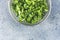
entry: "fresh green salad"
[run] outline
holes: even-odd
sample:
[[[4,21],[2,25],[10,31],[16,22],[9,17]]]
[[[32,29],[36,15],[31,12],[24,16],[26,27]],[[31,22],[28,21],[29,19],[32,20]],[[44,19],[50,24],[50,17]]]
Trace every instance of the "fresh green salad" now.
[[[47,0],[12,0],[11,4],[11,8],[12,8],[14,12],[15,10],[16,17],[18,17],[19,22],[23,23],[23,22],[31,24],[35,24],[42,20],[44,16],[45,16],[49,9],[48,10],[49,6],[48,8],[48,4]]]

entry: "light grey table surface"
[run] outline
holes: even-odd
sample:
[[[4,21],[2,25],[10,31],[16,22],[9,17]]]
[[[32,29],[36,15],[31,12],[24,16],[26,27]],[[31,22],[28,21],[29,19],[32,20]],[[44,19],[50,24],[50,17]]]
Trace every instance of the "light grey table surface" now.
[[[9,12],[8,7],[8,0],[0,0],[0,40],[60,40],[60,0],[51,0],[52,2],[52,7],[50,16],[42,23],[34,26],[35,27],[27,26],[23,25],[18,23],[13,20]]]

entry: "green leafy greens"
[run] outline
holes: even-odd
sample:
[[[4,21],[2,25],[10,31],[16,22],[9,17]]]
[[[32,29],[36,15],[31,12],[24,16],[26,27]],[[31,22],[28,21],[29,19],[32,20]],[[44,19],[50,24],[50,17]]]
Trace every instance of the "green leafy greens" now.
[[[47,0],[12,0],[12,5],[11,5],[13,10],[16,12],[16,16],[18,17],[19,22],[25,22],[30,24],[34,24],[38,22],[43,19],[44,15],[45,17],[46,12],[48,12],[48,5]]]

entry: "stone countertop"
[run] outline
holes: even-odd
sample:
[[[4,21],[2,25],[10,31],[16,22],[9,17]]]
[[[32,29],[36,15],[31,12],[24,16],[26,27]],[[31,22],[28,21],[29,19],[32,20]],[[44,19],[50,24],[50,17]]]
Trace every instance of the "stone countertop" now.
[[[60,40],[60,0],[52,0],[52,8],[50,16],[42,23],[34,26],[35,27],[27,26],[23,25],[18,23],[13,20],[9,12],[8,7],[8,0],[0,0],[0,40]]]

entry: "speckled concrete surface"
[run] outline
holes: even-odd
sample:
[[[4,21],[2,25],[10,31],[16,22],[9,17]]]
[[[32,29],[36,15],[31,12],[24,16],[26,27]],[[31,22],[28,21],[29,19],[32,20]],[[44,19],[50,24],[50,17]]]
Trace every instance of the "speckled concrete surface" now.
[[[52,8],[50,16],[42,23],[34,26],[35,27],[27,26],[23,25],[18,23],[13,20],[9,13],[8,8],[8,0],[0,0],[0,40],[60,40],[60,0],[52,0]]]

